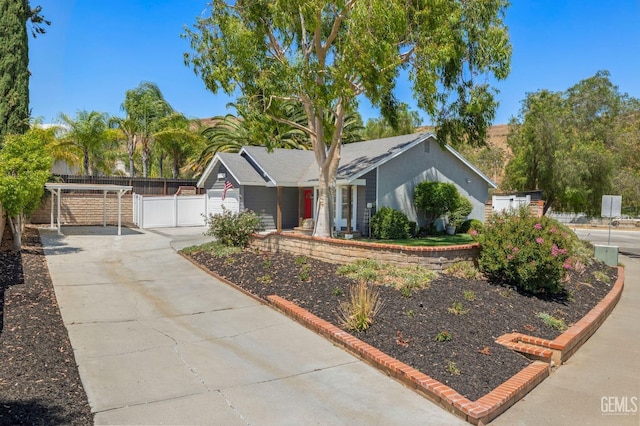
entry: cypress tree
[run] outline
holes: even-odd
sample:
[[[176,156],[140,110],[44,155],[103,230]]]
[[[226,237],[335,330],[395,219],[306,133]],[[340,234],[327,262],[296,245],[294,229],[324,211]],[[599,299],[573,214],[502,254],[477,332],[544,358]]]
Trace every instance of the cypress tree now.
[[[31,8],[28,0],[0,0],[0,144],[6,134],[23,134],[29,129],[29,68],[27,22],[31,21],[32,25],[31,32],[34,37],[45,32],[42,24],[51,24],[40,15],[41,7]]]

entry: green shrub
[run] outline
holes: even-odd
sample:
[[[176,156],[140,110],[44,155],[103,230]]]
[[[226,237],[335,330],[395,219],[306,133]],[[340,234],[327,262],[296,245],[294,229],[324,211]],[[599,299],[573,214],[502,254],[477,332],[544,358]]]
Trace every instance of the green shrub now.
[[[476,235],[482,233],[483,229],[483,224],[480,220],[476,219],[468,219],[463,222],[457,230],[461,233],[469,233],[472,231],[476,231]]]
[[[460,201],[460,196],[454,184],[441,182],[425,181],[416,185],[414,193],[414,203],[418,210],[424,212],[428,224],[432,223],[441,216],[454,211],[459,207]]]
[[[525,207],[518,210],[495,214],[487,224],[480,239],[481,251],[479,266],[489,280],[509,285],[528,292],[539,293],[558,293],[563,289],[562,279],[584,250],[580,241],[570,229],[548,217],[533,218]]]
[[[459,200],[457,208],[450,212],[448,219],[450,224],[456,227],[456,228],[460,227],[463,222],[473,209],[473,206],[471,202],[468,198],[459,195]],[[459,233],[463,231],[458,230]]]
[[[223,212],[220,214],[210,215],[206,222],[209,229],[204,235],[214,236],[219,243],[227,246],[246,247],[252,234],[260,229],[261,223],[259,216],[253,212],[249,211],[245,211],[238,213],[234,213],[229,210],[223,208]]]
[[[371,226],[373,237],[380,239],[404,239],[409,238],[412,234],[409,221],[406,214],[388,207],[381,207],[374,215],[371,219]]]

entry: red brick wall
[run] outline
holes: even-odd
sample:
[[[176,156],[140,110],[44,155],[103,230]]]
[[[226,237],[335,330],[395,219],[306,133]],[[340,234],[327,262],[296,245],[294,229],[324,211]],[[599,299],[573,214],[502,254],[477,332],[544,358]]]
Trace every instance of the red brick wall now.
[[[72,194],[62,194],[61,201],[61,224],[66,225],[103,225],[103,194]],[[51,194],[43,200],[41,205],[31,216],[30,221],[34,224],[49,224],[51,220]],[[107,224],[115,226],[118,222],[118,202],[117,195],[113,193],[108,193],[106,202]],[[133,203],[131,194],[126,194],[122,196],[121,206],[122,210],[122,224],[133,225]],[[54,198],[54,224],[55,222],[55,214],[57,210],[56,200]]]

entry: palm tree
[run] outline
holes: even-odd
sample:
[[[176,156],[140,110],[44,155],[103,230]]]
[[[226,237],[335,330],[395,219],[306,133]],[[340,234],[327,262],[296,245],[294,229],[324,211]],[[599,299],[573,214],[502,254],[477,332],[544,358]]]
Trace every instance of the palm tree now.
[[[61,136],[59,140],[59,148],[65,148],[71,151],[79,154],[78,157],[82,157],[82,168],[84,176],[92,175],[97,171],[96,168],[103,159],[106,151],[109,147],[108,145],[116,140],[116,134],[108,126],[108,117],[106,114],[94,111],[89,112],[85,110],[80,110],[73,119],[66,114],[62,113],[60,118],[66,131]]]
[[[122,134],[126,142],[129,165],[129,177],[135,177],[135,166],[134,157],[137,147],[139,128],[138,123],[130,117],[125,118],[113,117],[111,120],[111,124],[118,128]]]
[[[127,118],[136,123],[136,136],[141,148],[142,164],[144,177],[148,177],[149,163],[153,146],[153,139],[152,135],[157,129],[157,122],[158,120],[171,114],[174,110],[166,100],[156,84],[149,82],[143,82],[137,88],[127,91],[125,95],[125,100],[121,107],[127,113]]]
[[[183,115],[179,113],[174,113],[157,121],[157,127],[159,130],[152,135],[156,143],[162,154],[168,155],[171,161],[172,177],[178,179],[180,167],[191,152],[202,143],[203,137],[196,131],[190,129],[191,121]],[[161,160],[160,165],[163,165]],[[160,173],[162,176],[162,169]]]

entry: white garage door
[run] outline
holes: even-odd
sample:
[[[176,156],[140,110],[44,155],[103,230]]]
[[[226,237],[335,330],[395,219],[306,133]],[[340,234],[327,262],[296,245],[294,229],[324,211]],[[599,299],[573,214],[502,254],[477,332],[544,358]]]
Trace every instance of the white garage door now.
[[[223,212],[223,208],[231,211],[235,213],[239,213],[239,195],[237,189],[228,189],[224,200],[222,200],[222,190],[214,189],[207,191],[208,199],[208,214],[219,214]]]

